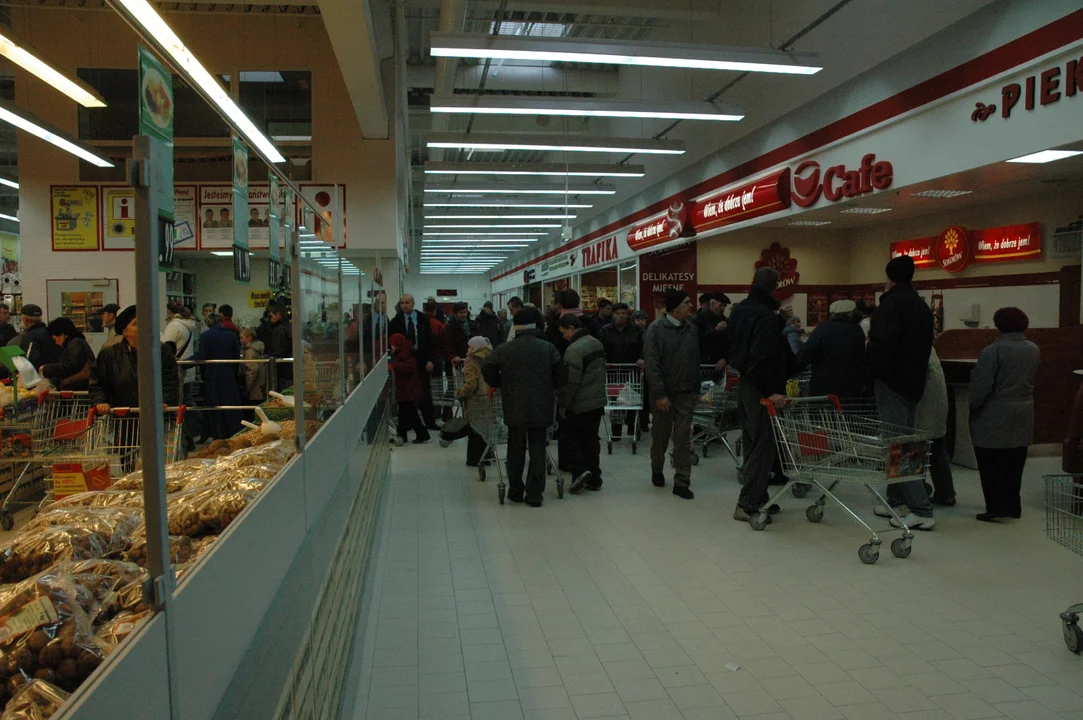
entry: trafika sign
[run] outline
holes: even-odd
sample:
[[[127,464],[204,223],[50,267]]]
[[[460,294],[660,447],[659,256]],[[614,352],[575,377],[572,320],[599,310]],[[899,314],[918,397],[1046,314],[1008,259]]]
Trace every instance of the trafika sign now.
[[[877,161],[873,153],[864,155],[858,169],[848,169],[843,165],[836,165],[823,170],[818,162],[810,160],[801,163],[794,169],[792,200],[797,205],[804,208],[810,207],[819,201],[821,197],[830,202],[837,202],[844,198],[852,198],[878,190],[884,190],[891,186],[893,179],[893,165],[887,161]]]
[[[581,252],[582,258],[581,267],[588,268],[618,260],[618,249],[616,235],[599,241],[583,248]]]

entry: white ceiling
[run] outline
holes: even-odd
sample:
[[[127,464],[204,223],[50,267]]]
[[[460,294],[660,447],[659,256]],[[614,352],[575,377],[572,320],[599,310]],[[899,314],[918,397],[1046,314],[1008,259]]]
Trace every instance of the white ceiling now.
[[[993,0],[760,0],[692,0],[675,4],[672,0],[542,0],[528,3],[509,0],[504,10],[504,21],[563,23],[569,36],[639,39],[777,48],[799,36],[786,50],[818,54],[825,70],[811,77],[752,75],[741,78],[738,73],[627,68],[621,69],[565,64],[545,68],[527,63],[491,64],[485,90],[519,94],[582,95],[631,99],[715,100],[744,106],[746,118],[738,123],[684,122],[671,127],[671,121],[537,118],[476,117],[470,132],[548,133],[595,136],[662,137],[686,142],[688,152],[681,156],[633,156],[629,162],[646,165],[647,176],[639,180],[605,179],[619,190],[614,197],[592,198],[593,209],[578,210],[577,225],[786,114],[960,20]],[[409,125],[414,170],[429,157],[421,140],[433,124],[425,100],[433,85],[433,60],[428,53],[428,35],[439,28],[440,8],[456,0],[407,0],[408,78],[412,98]],[[465,32],[490,32],[501,3],[493,1],[465,2]],[[470,160],[488,162],[562,162],[560,155],[518,151],[514,153],[473,155]],[[476,91],[484,68],[460,61],[455,82],[456,91]],[[418,209],[425,179],[414,172],[415,231],[423,225]],[[617,162],[622,156],[576,153],[571,162]],[[465,132],[470,117],[451,117],[446,128],[454,132]],[[468,160],[454,149],[443,154],[446,161]]]

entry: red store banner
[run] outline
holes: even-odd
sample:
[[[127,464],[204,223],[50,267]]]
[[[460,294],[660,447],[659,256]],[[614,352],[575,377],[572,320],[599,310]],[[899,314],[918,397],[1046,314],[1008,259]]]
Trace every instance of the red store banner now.
[[[679,289],[689,294],[694,304],[697,291],[697,249],[695,244],[686,244],[670,249],[666,249],[645,254],[639,258],[639,296],[640,308],[647,312],[652,322],[664,309],[664,294],[667,289]]]
[[[932,267],[937,264],[935,249],[936,237],[923,238],[892,243],[890,247],[890,259],[904,255],[908,255],[914,258],[915,267],[919,269]]]
[[[647,222],[633,226],[629,231],[626,240],[628,247],[637,252],[684,237],[691,237],[695,235],[693,227],[689,222],[689,215],[688,206],[682,202],[677,202],[669,208],[665,214],[658,216]]]
[[[938,236],[895,242],[890,245],[890,255],[892,259],[901,255],[912,255],[917,269],[938,267],[949,272],[958,272],[973,263],[1008,262],[1040,259],[1042,255],[1041,223],[1036,222],[984,229],[970,230],[957,226],[948,227]]]
[[[790,168],[784,168],[752,182],[722,190],[708,197],[694,203],[692,211],[692,226],[697,233],[755,218],[789,208],[791,199],[790,186]]]
[[[1042,252],[1041,223],[1030,223],[973,231],[974,262],[1004,262],[1041,259]]]
[[[971,246],[971,232],[964,227],[960,226],[950,226],[943,231],[936,240],[936,253],[939,264],[943,270],[952,273],[961,272],[969,265],[973,257]]]

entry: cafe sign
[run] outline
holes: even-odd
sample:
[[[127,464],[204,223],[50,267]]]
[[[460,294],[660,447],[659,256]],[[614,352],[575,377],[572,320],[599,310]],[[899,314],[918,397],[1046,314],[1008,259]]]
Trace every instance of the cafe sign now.
[[[845,198],[852,199],[872,192],[885,190],[893,184],[893,165],[887,161],[878,161],[872,152],[862,157],[858,168],[850,169],[841,164],[822,169],[817,161],[807,160],[799,164],[793,171],[793,202],[800,207],[807,208],[812,207],[822,198],[830,202],[838,202]]]

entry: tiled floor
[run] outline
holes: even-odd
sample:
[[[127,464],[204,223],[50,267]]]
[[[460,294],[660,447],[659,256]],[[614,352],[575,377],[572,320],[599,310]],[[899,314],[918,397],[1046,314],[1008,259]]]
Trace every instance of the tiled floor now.
[[[394,451],[385,532],[380,542],[362,680],[369,693],[359,718],[375,720],[430,718],[475,720],[629,718],[636,720],[968,720],[1003,716],[1015,720],[1083,720],[1083,660],[1064,648],[1057,614],[1073,602],[1083,602],[1083,559],[1044,538],[1040,476],[1057,468],[1054,458],[1032,459],[1027,468],[1024,519],[994,526],[971,519],[981,508],[976,472],[955,468],[961,505],[938,513],[936,530],[918,535],[910,559],[895,559],[885,548],[877,565],[862,565],[855,550],[867,539],[863,530],[831,506],[819,526],[805,521],[806,500],[788,499],[775,523],[762,533],[730,519],[738,490],[732,461],[715,453],[692,472],[696,500],[686,502],[650,485],[645,447],[634,457],[626,445],[602,460],[606,484],[601,492],[557,500],[551,481],[543,509],[497,504],[495,481],[482,484],[464,465],[462,442],[450,448],[408,446]]]

